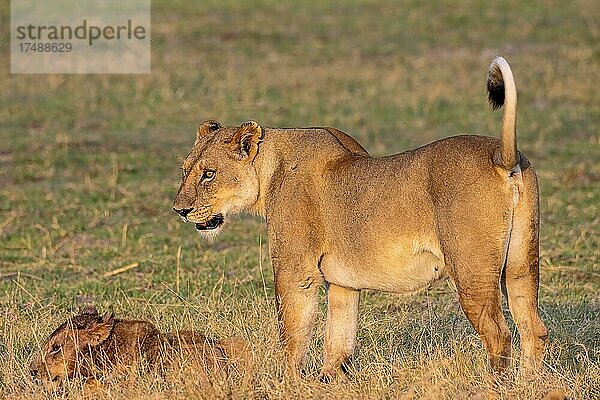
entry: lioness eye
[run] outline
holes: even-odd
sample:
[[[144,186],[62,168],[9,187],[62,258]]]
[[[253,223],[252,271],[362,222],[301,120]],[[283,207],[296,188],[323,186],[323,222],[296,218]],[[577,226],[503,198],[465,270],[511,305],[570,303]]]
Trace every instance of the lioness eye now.
[[[216,175],[216,172],[213,170],[205,170],[202,175],[201,180],[203,182],[208,182],[214,179]]]
[[[54,344],[56,345],[53,345],[50,352],[48,353],[51,355],[57,354],[61,349],[61,347],[62,346]]]

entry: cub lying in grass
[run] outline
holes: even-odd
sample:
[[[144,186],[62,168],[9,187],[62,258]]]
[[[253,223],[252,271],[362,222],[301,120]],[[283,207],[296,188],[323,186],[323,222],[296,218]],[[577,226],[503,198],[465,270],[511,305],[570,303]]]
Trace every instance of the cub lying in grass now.
[[[217,382],[223,382],[233,374],[246,375],[245,370],[251,357],[249,344],[242,339],[234,338],[222,340],[212,340],[194,331],[183,331],[171,333],[160,333],[151,322],[136,320],[123,320],[114,318],[113,314],[100,315],[95,307],[88,306],[59,326],[42,346],[30,365],[30,370],[34,378],[41,380],[46,385],[53,386],[67,379],[81,377],[88,383],[94,382],[105,373],[112,370],[130,369],[141,363],[166,378],[175,378],[178,373],[190,373],[194,378],[194,382],[202,386],[210,386]]]

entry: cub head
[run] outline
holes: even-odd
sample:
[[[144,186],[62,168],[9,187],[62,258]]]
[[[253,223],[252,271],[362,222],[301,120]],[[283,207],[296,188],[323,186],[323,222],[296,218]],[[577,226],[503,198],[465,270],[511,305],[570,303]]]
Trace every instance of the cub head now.
[[[219,232],[228,215],[249,209],[256,203],[259,193],[259,181],[253,163],[263,136],[263,130],[255,121],[248,121],[237,127],[223,127],[218,121],[204,121],[198,128],[195,142],[190,153],[184,161],[182,167],[182,181],[172,209],[179,214],[184,221],[194,223],[197,230],[205,236],[212,237]]]
[[[113,314],[99,315],[95,307],[89,306],[81,310],[79,314],[69,319],[58,327],[41,347],[38,353],[34,357],[30,365],[30,371],[33,377],[40,380],[45,384],[58,383],[68,378],[72,378],[78,369],[82,356],[88,353],[92,347],[97,346],[106,340],[112,331],[114,324]]]

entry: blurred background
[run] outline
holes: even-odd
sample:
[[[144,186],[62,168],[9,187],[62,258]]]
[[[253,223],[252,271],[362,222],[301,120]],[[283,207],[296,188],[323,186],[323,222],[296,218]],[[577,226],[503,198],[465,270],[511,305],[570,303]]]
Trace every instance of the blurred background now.
[[[600,8],[596,1],[358,1],[206,1],[198,2],[154,0],[152,4],[152,73],[147,75],[10,75],[9,70],[9,31],[0,30],[0,316],[0,356],[14,373],[3,370],[6,395],[26,387],[26,372],[20,366],[30,357],[36,331],[45,334],[80,305],[91,302],[126,315],[147,315],[163,327],[179,326],[179,315],[215,334],[254,336],[265,330],[276,336],[272,286],[265,226],[259,219],[243,216],[234,220],[213,244],[199,240],[192,225],[183,225],[170,208],[180,180],[178,156],[188,155],[198,123],[210,117],[230,126],[251,119],[271,127],[334,126],[350,134],[375,156],[398,152],[447,136],[466,133],[499,136],[501,112],[492,112],[486,102],[485,81],[487,68],[494,55],[505,55],[515,74],[519,98],[518,146],[536,166],[541,188],[541,307],[553,341],[550,365],[555,380],[578,397],[598,389],[600,305],[599,229],[600,171],[600,92]],[[482,347],[456,305],[453,291],[444,286],[412,299],[377,293],[364,294],[360,338],[363,356],[356,361],[375,391],[387,386],[368,365],[414,361],[419,349],[409,347],[416,328],[432,348],[453,360],[458,343],[470,337],[479,354],[475,362],[484,363]],[[444,381],[444,371],[429,383],[451,398],[461,388]],[[9,26],[9,1],[0,1],[2,27]],[[110,274],[113,270],[135,264],[127,272]],[[423,385],[416,397],[432,394]]]

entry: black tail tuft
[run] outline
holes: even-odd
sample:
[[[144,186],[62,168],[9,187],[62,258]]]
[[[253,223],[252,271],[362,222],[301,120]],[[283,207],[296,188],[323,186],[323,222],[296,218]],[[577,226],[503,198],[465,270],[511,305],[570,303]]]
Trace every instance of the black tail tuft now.
[[[492,109],[495,110],[503,106],[505,99],[505,91],[504,82],[503,78],[502,73],[499,67],[496,63],[492,63],[488,71],[487,76],[487,81],[488,101]]]

